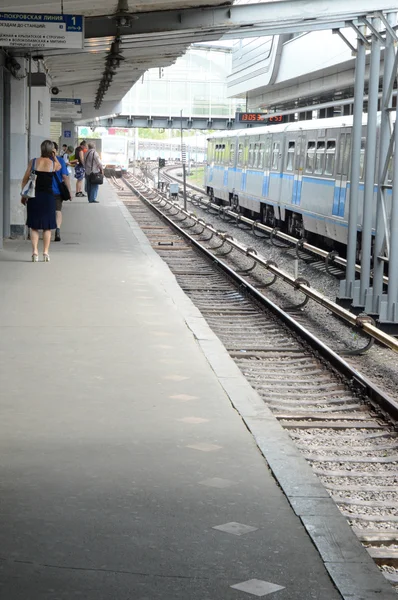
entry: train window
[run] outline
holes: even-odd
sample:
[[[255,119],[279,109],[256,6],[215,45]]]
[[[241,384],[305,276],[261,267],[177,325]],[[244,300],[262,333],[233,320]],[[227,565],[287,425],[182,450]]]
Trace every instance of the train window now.
[[[337,174],[342,174],[343,172],[344,157],[345,143],[345,134],[342,134],[340,137],[339,154],[337,162],[337,171],[336,169]]]
[[[230,160],[229,158],[230,164],[234,165],[235,155],[235,145],[236,144],[232,143],[230,145]]]
[[[279,170],[280,148],[280,142],[274,142],[272,148],[272,163],[271,168],[274,170]]]
[[[265,169],[269,169],[270,165],[271,147],[271,137],[270,137],[266,139],[264,153],[264,167]]]
[[[325,147],[325,142],[321,141],[322,142],[318,142],[317,146],[315,162],[315,173],[318,174],[322,174],[324,169]]]
[[[307,145],[306,162],[306,166],[305,168],[306,172],[312,173],[314,169],[315,157],[315,153],[316,145],[314,141],[310,141]]]
[[[346,141],[344,150],[343,163],[343,168],[342,172],[344,175],[348,175],[349,171],[350,164],[351,146],[351,136],[348,132],[346,135]]]
[[[257,144],[254,144],[254,150],[253,163],[253,167],[256,168],[257,168],[258,162],[259,148],[259,144],[255,143]]]
[[[333,175],[335,162],[336,145],[336,141],[334,140],[330,140],[327,142],[326,155],[325,174],[328,175]]]
[[[295,143],[296,142],[292,141],[288,143],[287,155],[286,162],[286,171],[293,171],[294,165],[295,145]]]
[[[257,156],[257,168],[260,169],[264,168],[264,144],[260,143],[259,148]]]
[[[253,167],[254,163],[254,155],[253,144],[250,144],[249,147],[248,164],[249,167]]]
[[[210,143],[209,141],[208,154],[208,162],[211,162],[213,159],[214,161],[214,143],[212,140]]]
[[[238,164],[239,166],[243,166],[243,144],[239,144],[238,147]]]

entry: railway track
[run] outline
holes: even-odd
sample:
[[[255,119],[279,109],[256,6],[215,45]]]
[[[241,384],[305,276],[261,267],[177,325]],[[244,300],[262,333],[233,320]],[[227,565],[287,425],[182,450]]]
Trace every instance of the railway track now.
[[[277,227],[272,228],[256,220],[244,216],[230,206],[220,206],[211,201],[202,189],[197,186],[187,183],[187,197],[193,206],[197,206],[225,221],[251,232],[255,236],[261,238],[284,251],[284,253],[294,259],[298,259],[314,267],[340,280],[345,278],[346,259],[340,256],[338,252],[326,250],[309,243],[304,240],[282,232]],[[174,166],[165,170],[162,174],[162,178],[168,182],[181,182],[181,178],[171,173],[178,167]],[[357,263],[356,268],[357,273],[361,273],[361,266]],[[388,286],[388,277],[384,276],[384,284]]]
[[[156,192],[130,176],[126,181],[114,181],[120,196],[156,251],[168,265],[181,287],[201,312],[244,375],[297,445],[385,576],[398,589],[398,439],[397,435],[398,405],[305,329],[294,319],[264,299],[250,271],[238,274],[228,265],[225,245],[209,239],[208,232],[180,217],[174,209],[165,210]]]

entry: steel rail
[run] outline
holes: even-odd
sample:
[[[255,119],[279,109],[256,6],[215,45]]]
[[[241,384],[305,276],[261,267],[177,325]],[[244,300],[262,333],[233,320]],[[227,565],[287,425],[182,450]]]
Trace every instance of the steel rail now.
[[[326,260],[331,260],[331,262],[346,269],[347,264],[347,260],[335,254],[331,259],[330,252],[310,244],[306,241],[289,235],[264,224],[256,220],[252,220],[226,207],[223,212],[238,222],[240,221],[250,226],[252,230],[256,229],[278,238],[296,246],[300,241],[302,249],[307,251]],[[220,212],[220,206],[204,198],[199,198],[198,201],[206,206],[211,208],[216,211]],[[191,184],[186,185],[196,190],[203,195],[205,192],[198,187]],[[167,173],[167,177],[170,177],[172,180],[180,182],[179,178]],[[361,274],[361,266],[356,264],[355,269],[357,273]],[[383,276],[383,283],[388,286],[388,277]]]
[[[330,300],[316,290],[310,287],[310,284],[299,278],[295,278],[277,266],[273,261],[269,261],[255,250],[246,246],[231,236],[218,230],[211,224],[205,222],[192,213],[186,210],[178,203],[168,198],[163,194],[157,192],[161,201],[176,209],[182,214],[190,218],[197,224],[223,240],[223,242],[227,242],[230,246],[246,256],[251,258],[257,263],[270,272],[291,286],[327,309],[353,327],[357,328],[390,349],[398,353],[398,340],[380,330],[374,323],[373,319],[365,315],[361,315],[357,316],[336,303]],[[153,193],[153,189],[145,187]],[[140,187],[145,185],[139,182]]]
[[[269,309],[291,329],[303,339],[330,364],[340,373],[349,379],[354,387],[367,397],[376,410],[381,410],[397,423],[398,417],[398,402],[386,394],[372,382],[351,366],[340,356],[274,303],[248,282],[222,260],[190,235],[169,217],[162,212],[152,201],[145,197],[143,189],[152,194],[152,189],[138,181],[137,188],[130,182],[124,179],[126,184],[132,192],[136,194],[157,214],[183,237],[189,239],[190,243],[208,258],[211,262],[215,264],[262,305]],[[160,199],[156,202],[163,201],[175,205],[169,200],[164,198],[159,193]],[[190,218],[198,219],[182,209],[182,212],[187,213]],[[228,244],[233,240],[228,239]]]

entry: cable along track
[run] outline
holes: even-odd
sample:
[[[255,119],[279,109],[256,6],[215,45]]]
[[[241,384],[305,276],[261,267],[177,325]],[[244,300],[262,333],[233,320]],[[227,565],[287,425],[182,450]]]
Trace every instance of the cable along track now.
[[[211,328],[216,333],[243,374],[293,439],[327,489],[359,538],[390,581],[398,587],[398,437],[391,422],[377,409],[376,402],[364,394],[365,386],[354,384],[362,376],[354,371],[354,380],[346,373],[342,374],[297,334],[278,319],[275,314],[260,304],[198,252],[192,244],[169,226],[135,195],[118,189],[120,196],[156,251],[168,265],[181,287],[201,312]],[[133,178],[129,183],[150,201],[155,201],[157,193]],[[192,235],[198,229],[179,219],[179,228],[185,226]],[[226,251],[224,247],[212,252],[221,256]]]

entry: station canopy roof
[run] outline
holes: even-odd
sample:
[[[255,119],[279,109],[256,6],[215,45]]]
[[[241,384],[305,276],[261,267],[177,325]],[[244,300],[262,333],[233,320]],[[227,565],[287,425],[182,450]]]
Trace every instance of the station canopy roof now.
[[[94,113],[92,108],[100,82],[104,73],[106,57],[110,50],[115,37],[86,37],[83,50],[45,49],[34,52],[44,57],[44,61],[52,80],[52,85],[58,88],[60,97],[81,99],[83,112],[90,112],[92,117],[110,113],[105,108],[120,101],[128,91],[148,69],[168,66],[185,53],[188,47],[199,40],[195,32],[174,31],[139,35],[121,35],[120,52],[123,58],[104,97],[104,104]],[[191,8],[200,8],[196,0],[151,0],[147,2],[140,0],[131,1],[99,0],[63,0],[63,14],[110,19],[114,19],[121,6],[127,8],[128,12],[134,13]],[[10,11],[42,14],[46,13],[61,14],[61,4],[52,0],[2,0],[6,4],[1,6],[0,11],[5,12]],[[206,0],[205,6],[226,6],[229,2],[216,0]],[[205,37],[209,40],[217,40],[220,34],[210,34]]]
[[[60,98],[70,98],[81,99],[84,118],[106,115],[117,111],[109,110],[112,103],[117,104],[148,69],[169,66],[193,43],[219,40],[224,36],[239,38],[250,36],[273,35],[320,29],[335,29],[344,28],[348,20],[357,19],[356,24],[361,26],[364,17],[377,11],[397,11],[396,0],[293,0],[257,0],[201,0],[203,4],[198,4],[196,0],[68,0],[2,0],[0,11],[78,15],[86,16],[84,48],[78,50],[52,49],[40,50],[54,86],[59,88]],[[113,58],[117,54],[122,57],[117,63],[115,72],[105,74],[107,57],[110,52]],[[99,110],[94,110],[94,104],[101,81],[106,93],[101,92],[102,105]],[[111,81],[103,80],[111,75]]]

